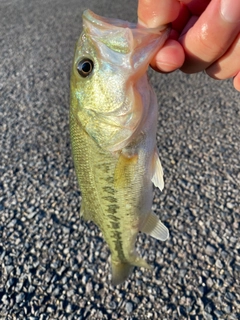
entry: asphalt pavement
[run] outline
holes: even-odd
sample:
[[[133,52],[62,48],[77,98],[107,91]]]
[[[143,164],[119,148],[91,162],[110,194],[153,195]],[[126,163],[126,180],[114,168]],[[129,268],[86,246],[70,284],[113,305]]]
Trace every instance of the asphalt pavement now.
[[[108,248],[95,224],[82,221],[79,216],[80,196],[71,156],[68,119],[69,105],[69,77],[75,42],[81,33],[81,16],[84,9],[88,8],[100,15],[136,21],[137,1],[61,0],[0,0],[0,7],[0,220],[0,319],[139,319],[230,319],[240,319],[240,131],[240,94],[233,89],[231,80],[221,82],[210,79],[203,73],[188,76],[178,71],[165,76],[151,71],[150,78],[157,93],[159,104],[159,122],[157,140],[165,178],[165,188],[163,192],[155,191],[153,208],[170,230],[170,239],[163,243],[142,234],[138,237],[137,250],[154,268],[153,272],[138,267],[122,286],[112,287],[111,282]]]

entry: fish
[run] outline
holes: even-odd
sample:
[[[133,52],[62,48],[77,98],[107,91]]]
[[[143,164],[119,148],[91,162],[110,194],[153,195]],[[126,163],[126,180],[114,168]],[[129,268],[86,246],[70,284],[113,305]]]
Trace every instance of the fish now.
[[[70,131],[71,145],[74,165],[81,194],[81,203],[80,214],[84,220],[93,222],[97,225],[109,247],[111,255],[112,285],[122,284],[129,276],[135,267],[153,268],[137,254],[135,248],[137,236],[141,232],[163,241],[167,240],[169,233],[168,229],[151,209],[153,198],[153,184],[161,190],[164,188],[163,171],[159,157],[156,142],[158,111],[158,105],[156,96],[147,76],[147,69],[154,56],[169,36],[170,28],[165,26],[161,29],[150,29],[122,20],[102,17],[89,10],[85,10],[82,17],[83,23],[83,30],[76,44],[71,74],[70,87]]]

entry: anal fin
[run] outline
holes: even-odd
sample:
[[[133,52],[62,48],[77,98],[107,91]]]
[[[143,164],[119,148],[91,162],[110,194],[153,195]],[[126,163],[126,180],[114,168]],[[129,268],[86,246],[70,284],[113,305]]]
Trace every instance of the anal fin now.
[[[156,148],[153,157],[153,171],[154,173],[152,179],[153,184],[157,187],[162,191],[164,187],[163,172],[162,166],[161,164],[157,150]]]
[[[140,231],[150,235],[151,236],[157,239],[162,241],[166,241],[167,240],[169,236],[169,232],[167,227],[163,224],[155,214],[151,212],[148,217],[144,224],[141,228]]]

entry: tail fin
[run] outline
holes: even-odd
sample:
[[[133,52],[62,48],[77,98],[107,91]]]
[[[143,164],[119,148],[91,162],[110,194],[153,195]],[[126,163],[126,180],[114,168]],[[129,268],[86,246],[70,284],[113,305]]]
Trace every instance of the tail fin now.
[[[126,262],[128,261],[121,262],[123,261],[116,262],[112,260],[112,284],[115,285],[121,284],[123,282],[129,277],[135,266],[142,267],[152,270],[153,268],[143,259],[137,256],[135,256],[131,258],[131,262]]]
[[[120,262],[122,261],[116,262],[118,263],[112,261],[112,284],[115,285],[113,286],[118,285],[125,281],[129,276],[133,270],[134,266],[130,264],[127,262]]]

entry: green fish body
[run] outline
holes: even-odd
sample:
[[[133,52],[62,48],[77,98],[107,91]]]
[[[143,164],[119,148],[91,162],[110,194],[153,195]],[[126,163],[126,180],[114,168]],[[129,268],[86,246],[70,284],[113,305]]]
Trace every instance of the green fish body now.
[[[152,191],[152,182],[161,189],[163,188],[163,173],[156,146],[157,114],[157,103],[156,96],[148,81],[146,72],[150,61],[168,37],[169,29],[161,31],[153,29],[147,29],[128,22],[115,19],[107,19],[96,15],[87,9],[83,15],[83,31],[76,45],[71,80],[70,128],[73,159],[82,197],[81,208],[81,215],[87,220],[93,221],[100,229],[111,251],[112,273],[112,281],[115,286],[127,279],[134,266],[150,268],[147,263],[135,253],[135,242],[139,231],[143,232],[163,241],[168,238],[168,230],[151,210],[153,196]]]

